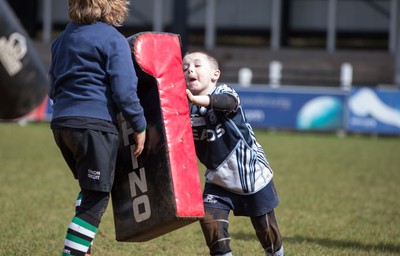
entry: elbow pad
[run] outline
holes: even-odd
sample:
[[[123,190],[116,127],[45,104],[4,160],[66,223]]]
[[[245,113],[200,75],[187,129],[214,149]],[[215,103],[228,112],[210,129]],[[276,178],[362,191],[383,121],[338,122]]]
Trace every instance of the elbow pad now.
[[[209,95],[210,99],[210,108],[220,111],[225,112],[231,112],[236,111],[236,110],[238,106],[238,102],[237,98],[230,94],[217,94],[215,95]]]

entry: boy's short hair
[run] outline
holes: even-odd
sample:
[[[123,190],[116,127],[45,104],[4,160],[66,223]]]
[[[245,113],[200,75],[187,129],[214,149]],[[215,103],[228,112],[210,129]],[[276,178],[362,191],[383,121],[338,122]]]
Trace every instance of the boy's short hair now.
[[[200,53],[206,55],[208,60],[209,60],[211,66],[216,69],[219,69],[219,64],[216,58],[210,53],[204,50],[192,50],[187,52],[186,52],[185,56],[194,53]]]
[[[129,11],[127,6],[130,4],[129,0],[69,0],[69,7],[68,11],[71,20],[76,23],[91,24],[97,21],[102,21],[106,23],[117,27],[122,25],[128,16]]]

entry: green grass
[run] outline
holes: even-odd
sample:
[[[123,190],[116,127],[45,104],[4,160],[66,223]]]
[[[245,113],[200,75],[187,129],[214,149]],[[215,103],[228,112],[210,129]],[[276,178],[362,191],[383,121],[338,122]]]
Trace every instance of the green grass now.
[[[392,137],[348,136],[344,138],[338,138],[332,134],[311,134],[261,131],[257,130],[256,135],[266,151],[269,161],[275,172],[275,182],[281,202],[276,211],[284,241],[286,255],[400,255],[400,137]],[[0,256],[32,255],[39,256],[60,255],[66,230],[74,211],[74,203],[78,188],[70,173],[55,144],[48,124],[32,124],[22,127],[12,123],[0,123]],[[104,256],[121,255],[208,255],[198,222],[185,227],[150,241],[141,243],[116,243],[111,203],[103,219],[93,249],[93,255]],[[234,255],[264,255],[247,218],[230,216],[231,243]]]

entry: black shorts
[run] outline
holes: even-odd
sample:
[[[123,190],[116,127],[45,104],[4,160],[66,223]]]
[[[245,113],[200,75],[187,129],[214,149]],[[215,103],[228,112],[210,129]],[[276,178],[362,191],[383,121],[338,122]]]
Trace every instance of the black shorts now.
[[[254,217],[266,214],[273,210],[277,205],[278,205],[279,201],[274,184],[272,179],[265,187],[256,193],[248,195],[237,194],[229,191],[221,187],[211,183],[206,183],[204,189],[203,196],[204,208],[216,208],[225,210],[229,211],[232,210],[235,216],[245,216]]]
[[[60,149],[63,156],[74,176],[79,182],[81,189],[106,192],[110,192],[114,181],[115,167],[119,142],[119,138],[117,134],[85,129],[63,128],[58,129],[54,129],[53,134],[57,145]]]

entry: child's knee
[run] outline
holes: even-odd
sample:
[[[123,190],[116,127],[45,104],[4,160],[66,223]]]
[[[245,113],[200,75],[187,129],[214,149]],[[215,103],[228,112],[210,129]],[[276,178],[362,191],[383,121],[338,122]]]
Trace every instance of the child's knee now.
[[[228,216],[228,212],[216,209],[212,209],[206,211],[204,219],[200,222],[205,239],[211,255],[226,255],[231,252],[230,243],[230,237],[228,229],[229,227]]]
[[[251,218],[252,223],[257,235],[258,239],[265,251],[273,254],[281,249],[282,245],[282,239],[278,225],[273,211],[268,214]]]

